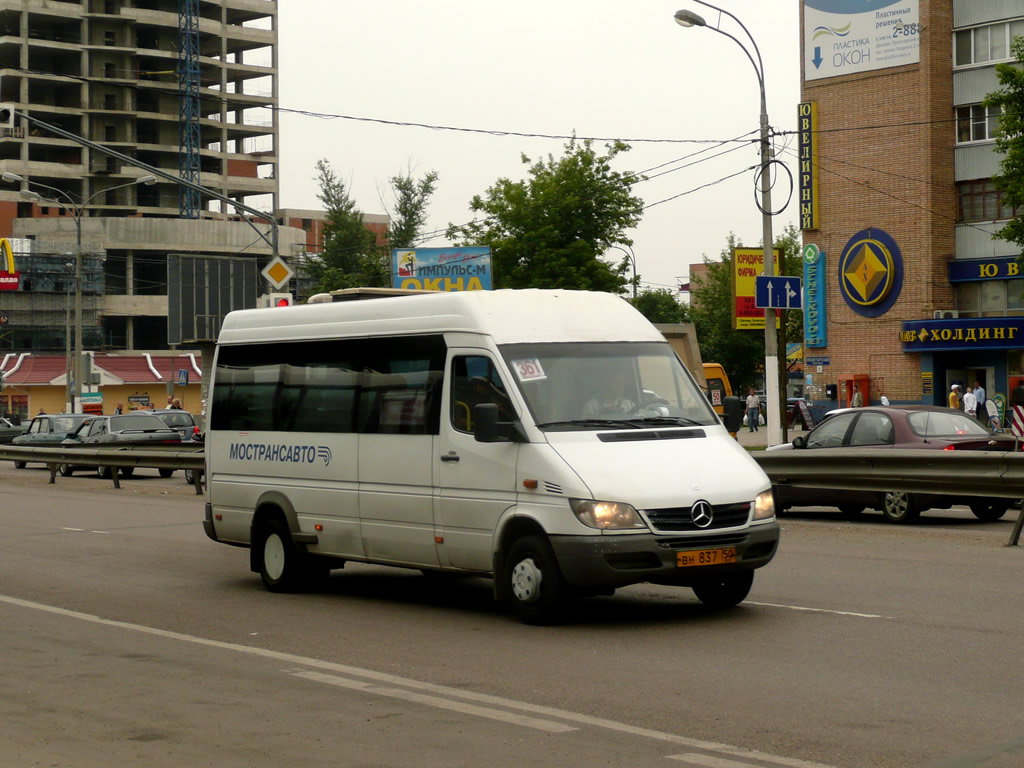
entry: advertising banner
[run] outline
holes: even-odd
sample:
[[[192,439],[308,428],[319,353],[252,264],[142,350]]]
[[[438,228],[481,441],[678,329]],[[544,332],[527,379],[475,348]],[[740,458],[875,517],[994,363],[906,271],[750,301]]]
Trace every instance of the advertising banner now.
[[[756,278],[764,272],[764,260],[762,248],[735,248],[732,252],[731,284],[733,303],[733,328],[739,330],[764,330],[765,310],[756,307]],[[774,249],[774,274],[778,275],[781,256],[780,250]]]
[[[804,31],[803,50],[804,74],[807,81],[916,63],[920,61],[920,45],[919,0],[804,0]]]
[[[490,290],[492,286],[491,254],[489,247],[453,247],[441,248],[392,249],[392,287],[402,289],[449,291]]]
[[[0,290],[18,290],[20,287],[20,274],[16,269],[12,249],[9,241],[5,238],[0,238]]]
[[[809,348],[822,348],[827,346],[827,324],[825,258],[826,254],[815,244],[808,243],[802,248],[803,280],[805,294],[804,311],[804,323],[805,345]]]

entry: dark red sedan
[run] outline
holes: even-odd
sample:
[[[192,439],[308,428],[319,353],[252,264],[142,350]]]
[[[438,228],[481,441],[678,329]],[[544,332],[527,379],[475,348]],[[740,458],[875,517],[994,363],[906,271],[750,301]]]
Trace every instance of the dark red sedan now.
[[[768,450],[806,450],[862,447],[875,449],[887,447],[920,449],[1013,451],[1015,446],[1012,436],[992,434],[976,420],[963,412],[942,406],[903,406],[847,408],[828,413],[823,421],[808,434],[797,436],[790,445],[774,446]],[[784,485],[773,485],[776,507],[779,512],[794,506],[837,506],[844,515],[853,516],[868,508],[877,509],[892,523],[906,523],[915,520],[923,510],[934,508],[947,508],[958,503],[967,504],[978,519],[989,521],[1002,518],[1009,506],[1011,500],[993,497],[969,497],[901,492],[853,491],[842,489],[803,488]]]

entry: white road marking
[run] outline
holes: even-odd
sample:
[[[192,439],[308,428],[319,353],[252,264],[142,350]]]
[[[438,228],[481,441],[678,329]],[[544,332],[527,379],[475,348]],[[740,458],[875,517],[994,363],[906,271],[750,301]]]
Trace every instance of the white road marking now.
[[[64,527],[63,530],[75,532],[81,532],[85,530],[85,529],[80,528]]]
[[[874,619],[885,618],[893,618],[881,615],[862,613],[791,605],[767,603],[745,600],[745,604],[755,605],[759,606],[780,608],[798,611],[822,613],[845,616]]]
[[[709,755],[690,753],[689,754],[673,755],[668,756],[668,759],[678,760],[690,763],[694,765],[706,766],[708,768],[756,768],[753,764],[746,762],[740,762],[732,760],[719,758]]]
[[[576,731],[576,727],[550,720],[543,720],[467,703],[453,701],[439,697],[416,693],[401,689],[378,686],[368,682],[307,670],[284,670],[300,678],[363,691],[368,693],[395,698],[417,703],[537,729],[553,733]]]
[[[89,533],[100,535],[109,535],[108,531],[97,530],[93,530]]]
[[[177,641],[270,659],[281,663],[306,667],[432,693],[452,699],[462,699],[548,717],[701,750],[740,757],[792,768],[835,768],[825,764],[769,754],[733,746],[640,727],[574,712],[435,684],[323,660],[189,635],[172,631],[104,618],[93,615],[0,594],[0,602],[74,619]]]

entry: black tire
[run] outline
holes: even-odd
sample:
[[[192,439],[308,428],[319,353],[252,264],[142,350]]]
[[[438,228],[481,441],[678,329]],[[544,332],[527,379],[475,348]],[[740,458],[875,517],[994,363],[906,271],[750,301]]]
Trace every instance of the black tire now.
[[[194,484],[194,475],[192,470],[186,469],[184,472],[184,478],[187,484],[192,485]]]
[[[864,509],[864,505],[848,504],[838,506],[841,514],[847,518],[854,518],[859,516]]]
[[[112,479],[111,471],[111,467],[101,466],[97,466],[96,470],[97,476],[101,479]]]
[[[13,462],[15,470],[16,469],[23,469],[27,466],[25,461],[15,461]]]
[[[972,501],[969,505],[972,512],[979,520],[986,521],[993,521],[1001,519],[1005,514],[1011,501],[1007,499],[990,498]]]
[[[699,600],[707,607],[713,609],[723,609],[732,607],[743,601],[748,595],[753,582],[753,571],[740,571],[710,578],[691,587]]]
[[[279,518],[272,518],[261,525],[257,539],[252,545],[259,547],[260,575],[267,590],[273,592],[290,592],[298,590],[303,584],[307,575],[306,562],[307,556],[298,550],[292,540],[287,525]]]
[[[906,524],[916,521],[920,515],[919,505],[915,495],[907,492],[893,491],[882,494],[880,510],[887,521],[896,524]]]
[[[508,603],[512,610],[525,624],[553,624],[559,617],[568,595],[567,586],[549,542],[541,534],[518,538],[510,548],[505,559],[500,577],[504,580]]]
[[[121,467],[120,472],[121,476],[125,478],[129,478],[133,476],[135,467]]]
[[[174,469],[165,468],[161,468],[158,470],[160,477],[164,478],[168,478],[172,476],[174,472]]]
[[[69,477],[73,476],[74,472],[74,467],[70,465],[66,464],[62,464],[59,468],[60,474],[65,477]]]

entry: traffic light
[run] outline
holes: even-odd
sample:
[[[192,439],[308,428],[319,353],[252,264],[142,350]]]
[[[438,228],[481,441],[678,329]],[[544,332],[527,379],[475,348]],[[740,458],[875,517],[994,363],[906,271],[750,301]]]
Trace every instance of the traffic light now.
[[[15,112],[13,104],[7,103],[0,103],[0,128],[5,128],[9,129],[14,127],[15,117]]]
[[[264,308],[285,307],[294,305],[293,296],[289,293],[270,293],[259,297],[259,307]]]

